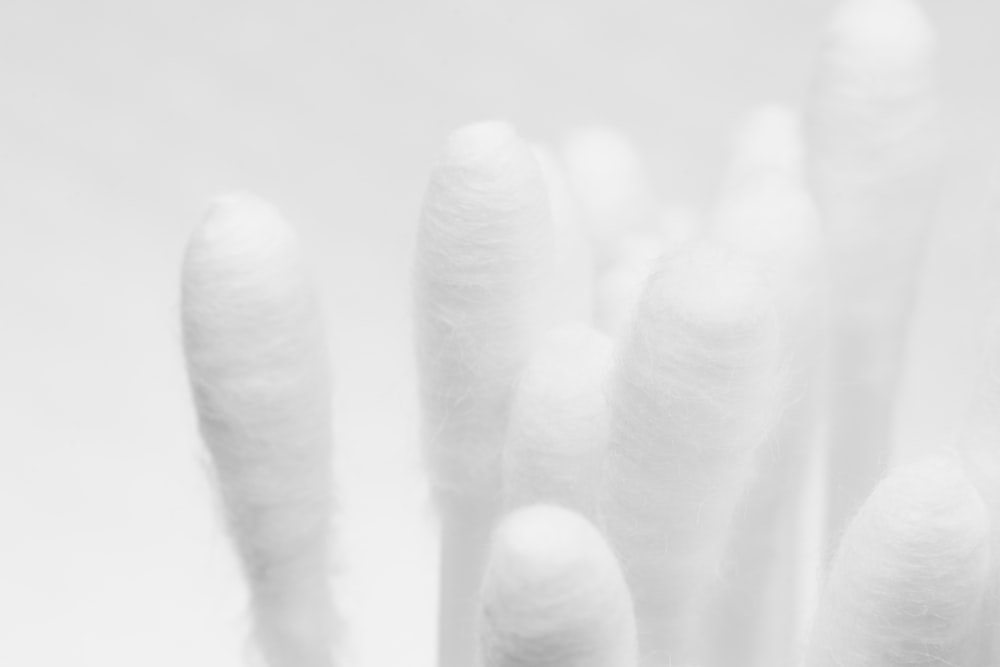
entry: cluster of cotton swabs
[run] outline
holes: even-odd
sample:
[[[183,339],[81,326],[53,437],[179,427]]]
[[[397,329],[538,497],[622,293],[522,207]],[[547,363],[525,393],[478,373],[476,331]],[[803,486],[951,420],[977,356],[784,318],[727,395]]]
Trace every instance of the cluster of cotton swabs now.
[[[579,134],[562,159],[528,144],[504,123],[475,123],[451,134],[432,173],[418,227],[414,271],[416,344],[427,470],[441,521],[440,667],[558,667],[991,665],[1000,660],[997,572],[989,514],[999,509],[1000,375],[988,368],[954,456],[939,456],[887,471],[889,419],[920,254],[941,180],[933,27],[911,0],[848,0],[838,9],[803,108],[761,107],[745,123],[714,211],[650,214],[627,150],[611,134]],[[337,626],[326,570],[330,545],[330,387],[324,330],[296,236],[271,207],[249,195],[221,198],[189,243],[183,274],[184,343],[200,423],[252,594],[255,647],[272,667],[333,665]],[[817,544],[820,592],[811,599],[807,543]]]

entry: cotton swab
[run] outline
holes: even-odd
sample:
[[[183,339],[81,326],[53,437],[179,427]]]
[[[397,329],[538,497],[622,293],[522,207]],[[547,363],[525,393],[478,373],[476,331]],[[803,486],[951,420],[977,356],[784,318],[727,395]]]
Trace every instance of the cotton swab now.
[[[481,630],[482,667],[636,667],[635,621],[629,592],[615,557],[596,528],[574,512],[556,506],[534,505],[510,513],[496,529],[482,593]]]
[[[449,136],[442,156],[431,175],[418,228],[415,274],[416,330],[424,447],[442,522],[439,657],[440,667],[467,667],[474,659],[477,598],[492,523],[500,504],[501,449],[516,378],[529,357],[540,333],[552,245],[550,212],[543,175],[528,145],[506,124],[491,122],[466,126]]]
[[[826,225],[832,281],[833,337],[831,343],[831,388],[829,480],[827,539],[832,543],[884,471],[889,457],[891,416],[923,241],[933,215],[939,184],[936,158],[938,139],[933,72],[936,34],[919,7],[909,0],[848,0],[838,9],[808,107],[809,179]]]
[[[797,572],[800,550],[797,527],[802,506],[801,491],[807,462],[817,447],[817,390],[825,317],[824,275],[817,213],[803,183],[801,170],[802,150],[797,117],[792,110],[772,104],[755,110],[741,132],[712,233],[717,240],[757,260],[775,293],[789,373],[783,411],[772,441],[756,453],[757,468],[745,502],[736,517],[725,560],[727,564],[706,611],[699,665],[705,666],[790,664],[795,640],[793,629],[798,618],[796,585],[805,574]]]
[[[987,584],[990,556],[989,518],[983,501],[956,461],[942,456],[898,468],[880,483],[849,526],[836,555],[821,600],[805,665],[809,667],[944,665],[988,664],[970,661],[975,650],[980,606]]]
[[[572,322],[589,323],[593,321],[594,301],[594,280],[595,272],[593,254],[588,233],[584,227],[581,214],[564,171],[551,151],[539,146],[532,147],[543,173],[548,191],[553,225],[554,247],[552,274],[551,302],[547,308],[549,324],[555,326]]]
[[[551,330],[540,343],[518,383],[503,453],[503,481],[505,506],[509,509],[538,502],[554,503],[575,510],[591,520],[596,518],[597,487],[600,483],[608,435],[608,410],[604,387],[611,361],[612,344],[608,337],[586,325],[574,324]]]
[[[331,626],[333,615],[328,579],[331,502],[331,382],[324,326],[297,236],[272,207],[254,196],[242,194],[219,198],[189,242],[183,265],[182,308],[185,353],[202,436],[209,451],[234,540],[249,582],[255,619],[255,641],[268,664],[277,667],[324,667],[332,664]]]
[[[607,264],[604,271],[597,278],[597,283],[594,291],[595,305],[594,318],[596,326],[602,331],[615,338],[627,327],[645,285],[664,249],[660,239],[656,234],[632,232],[624,235],[617,240],[615,252],[606,258]]]
[[[570,183],[588,226],[594,250],[595,267],[599,275],[606,269],[615,252],[618,239],[629,233],[650,233],[656,217],[656,201],[640,157],[628,138],[614,128],[595,125],[578,128],[569,135],[565,144],[564,159]]]
[[[686,660],[707,585],[716,575],[731,519],[750,473],[754,450],[768,437],[778,412],[782,381],[778,323],[772,297],[754,265],[716,246],[698,244],[662,261],[645,287],[630,328],[619,344],[608,390],[611,407],[611,432],[601,508],[608,539],[621,558],[636,605],[641,657],[644,665],[678,664]]]

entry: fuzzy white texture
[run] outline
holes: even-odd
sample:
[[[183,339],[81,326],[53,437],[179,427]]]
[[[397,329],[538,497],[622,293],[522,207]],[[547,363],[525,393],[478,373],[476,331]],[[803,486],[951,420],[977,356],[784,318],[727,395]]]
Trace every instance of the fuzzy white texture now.
[[[665,252],[659,236],[648,233],[631,232],[616,240],[614,252],[608,255],[606,268],[598,275],[595,291],[595,323],[600,329],[613,337],[619,336],[629,323],[645,284],[651,275],[658,260]]]
[[[986,664],[969,661],[976,646],[980,606],[986,587],[990,562],[990,522],[985,504],[957,461],[949,457],[934,457],[896,469],[876,487],[844,534],[823,592],[806,661],[807,667],[841,666],[876,667]]]
[[[549,502],[570,508],[593,520],[596,515],[597,489],[601,478],[608,435],[608,408],[604,388],[611,361],[612,342],[607,336],[586,325],[574,324],[550,330],[540,343],[518,383],[503,455],[503,479],[505,506],[509,509],[538,502]]]
[[[628,233],[650,232],[655,222],[657,203],[639,154],[629,139],[614,128],[603,126],[586,126],[575,129],[567,138],[563,155],[573,192],[579,202],[590,232],[598,274],[605,270],[614,253],[617,240]]]
[[[201,432],[211,458],[235,544],[250,583],[256,623],[256,638],[264,655],[276,666],[331,665],[331,601],[327,587],[331,509],[331,377],[323,322],[297,235],[273,207],[252,195],[240,194],[219,198],[190,240],[183,264],[182,309],[185,354]]]
[[[831,282],[831,383],[828,536],[832,541],[883,474],[892,455],[889,449],[892,414],[925,239],[934,218],[943,177],[940,167],[941,132],[935,81],[936,33],[928,18],[914,0],[847,0],[836,10],[806,108],[807,175],[824,223]]]
[[[547,321],[553,326],[571,322],[588,323],[593,320],[595,267],[588,229],[584,228],[583,216],[573,194],[565,171],[551,151],[539,146],[533,146],[533,150],[542,170],[548,191],[553,225],[554,249],[552,276],[551,300],[546,309],[548,313]]]
[[[771,293],[754,265],[718,246],[700,243],[662,261],[647,284],[628,332],[620,341],[608,389],[611,412],[611,432],[601,508],[605,529],[623,563],[635,601],[642,659],[646,665],[667,665],[686,658],[707,586],[716,576],[732,517],[751,471],[754,451],[768,437],[777,418],[783,385],[778,322]]]
[[[629,592],[616,558],[595,526],[579,515],[564,508],[545,504],[525,507],[508,514],[495,531],[482,593],[480,624],[481,655],[483,667],[636,667],[636,636],[634,615]]]
[[[514,385],[541,332],[542,314],[552,255],[551,215],[543,174],[528,145],[506,123],[490,122],[466,126],[449,136],[442,157],[432,171],[418,230],[415,275],[415,314],[425,450],[435,491],[440,495],[499,501],[501,448]]]
[[[746,500],[735,519],[720,580],[716,584],[704,620],[699,662],[704,667],[734,665],[789,664],[798,638],[793,630],[800,615],[796,585],[808,580],[797,559],[802,552],[798,530],[802,510],[802,482],[809,460],[818,453],[818,388],[825,327],[825,277],[818,215],[802,180],[802,144],[797,115],[785,107],[770,105],[754,110],[738,135],[730,171],[711,234],[720,242],[757,260],[775,296],[788,372],[782,413],[773,438],[756,452],[756,467]]]
[[[982,370],[976,386],[966,420],[958,440],[958,448],[967,473],[984,499],[994,525],[1000,527],[1000,344],[1000,321],[994,312],[990,339],[991,345],[984,357]],[[980,664],[996,664],[1000,656],[1000,627],[997,622],[1000,615],[1000,565],[994,558],[989,586],[990,595],[986,599],[982,625],[982,645],[980,649]],[[1000,531],[994,530],[992,540],[993,554],[1000,553]]]
[[[431,174],[418,229],[415,274],[415,323],[424,451],[441,516],[441,538],[438,658],[439,667],[465,667],[475,656],[475,612],[490,530],[501,503],[502,448],[516,381],[543,331],[549,297],[553,248],[551,212],[544,176],[530,148],[506,123],[486,122],[463,127],[449,136],[442,155]]]
[[[936,135],[928,132],[937,111],[937,100],[933,93],[937,44],[936,30],[915,0],[847,0],[838,7],[832,19],[813,92],[817,102],[811,109],[810,122],[817,126],[816,146],[838,178],[857,184],[872,178],[881,179],[883,171],[912,170],[914,161],[922,162],[935,145]]]
[[[839,289],[851,292],[854,316],[878,319],[887,308],[891,317],[905,311],[922,238],[932,218],[940,181],[938,162],[941,131],[938,115],[939,100],[935,83],[936,47],[935,30],[918,5],[910,0],[852,0],[844,3],[835,14],[823,57],[818,65],[806,113],[807,175],[828,227],[833,258],[842,261],[834,266]],[[893,303],[876,304],[874,299],[896,297]]]

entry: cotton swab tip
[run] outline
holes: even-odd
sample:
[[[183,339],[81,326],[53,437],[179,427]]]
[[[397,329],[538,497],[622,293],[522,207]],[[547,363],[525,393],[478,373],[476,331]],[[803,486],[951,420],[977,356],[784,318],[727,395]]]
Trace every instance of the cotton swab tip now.
[[[625,667],[635,664],[635,631],[631,600],[616,559],[595,527],[577,514],[556,506],[534,505],[510,513],[495,531],[489,564],[482,593],[481,646],[483,661],[487,667],[525,667],[542,664],[558,667]]]

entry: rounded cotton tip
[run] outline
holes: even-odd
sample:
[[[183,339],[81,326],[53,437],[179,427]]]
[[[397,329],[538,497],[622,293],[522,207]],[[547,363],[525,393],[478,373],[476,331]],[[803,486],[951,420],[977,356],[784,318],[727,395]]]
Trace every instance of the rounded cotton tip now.
[[[329,665],[335,614],[328,589],[327,568],[332,532],[330,400],[331,378],[322,318],[297,235],[270,204],[251,194],[236,194],[219,197],[189,242],[182,275],[182,311],[185,353],[201,434],[211,459],[233,539],[249,582],[254,614],[254,640],[261,653],[273,664]]]
[[[571,507],[587,516],[595,515],[596,489],[599,483],[608,432],[608,411],[603,389],[611,358],[611,341],[607,336],[585,325],[573,324],[552,330],[542,339],[520,379],[512,408],[508,434],[503,453],[503,481],[506,506],[511,507],[543,501]]]
[[[626,667],[635,664],[635,631],[631,600],[616,559],[595,527],[577,514],[555,506],[535,505],[510,513],[495,531],[482,593],[481,648],[485,667],[524,667],[541,664],[557,667]]]
[[[773,172],[795,179],[801,175],[804,152],[799,115],[792,109],[781,104],[769,104],[754,109],[745,120],[737,136],[732,169],[734,177],[739,178],[751,174]]]
[[[436,492],[498,500],[500,443],[508,414],[514,384],[541,330],[551,271],[552,237],[551,213],[543,175],[529,145],[506,123],[484,121],[458,129],[447,139],[443,154],[431,174],[418,231],[414,282],[415,292],[417,346],[424,414],[425,446]]]
[[[936,42],[935,31],[927,16],[913,0],[850,0],[841,6],[835,15],[831,28],[831,35],[834,46],[833,57],[840,66],[849,70],[863,70],[872,74],[901,74],[917,64],[923,65],[932,56]]]
[[[565,160],[569,177],[589,226],[599,269],[603,269],[618,238],[629,232],[648,230],[655,221],[655,201],[640,156],[626,136],[613,128],[600,126],[578,128],[568,139],[565,152]]]
[[[452,132],[446,140],[444,154],[449,162],[473,167],[478,166],[488,169],[492,169],[503,163],[503,158],[511,153],[525,149],[516,132],[510,124],[500,121],[483,121],[464,126]]]
[[[742,338],[746,332],[752,331],[768,318],[774,316],[772,298],[769,291],[764,287],[756,264],[715,244],[696,244],[689,252],[681,253],[663,262],[648,283],[640,301],[640,317],[636,327],[651,324],[663,317],[675,319],[681,331],[697,332],[715,339]]]
[[[974,649],[981,602],[989,577],[989,520],[985,504],[956,461],[941,457],[898,468],[879,484],[852,522],[842,540],[821,600],[807,664],[811,666],[850,664],[908,665],[913,664],[965,664]]]
[[[240,192],[219,196],[213,201],[203,222],[194,232],[189,242],[185,259],[184,278],[186,283],[214,277],[223,282],[225,274],[238,281],[237,274],[257,274],[281,267],[292,270],[292,262],[299,262],[300,247],[297,235],[273,205],[252,193]],[[242,282],[226,283],[226,287],[238,288],[243,286]]]

